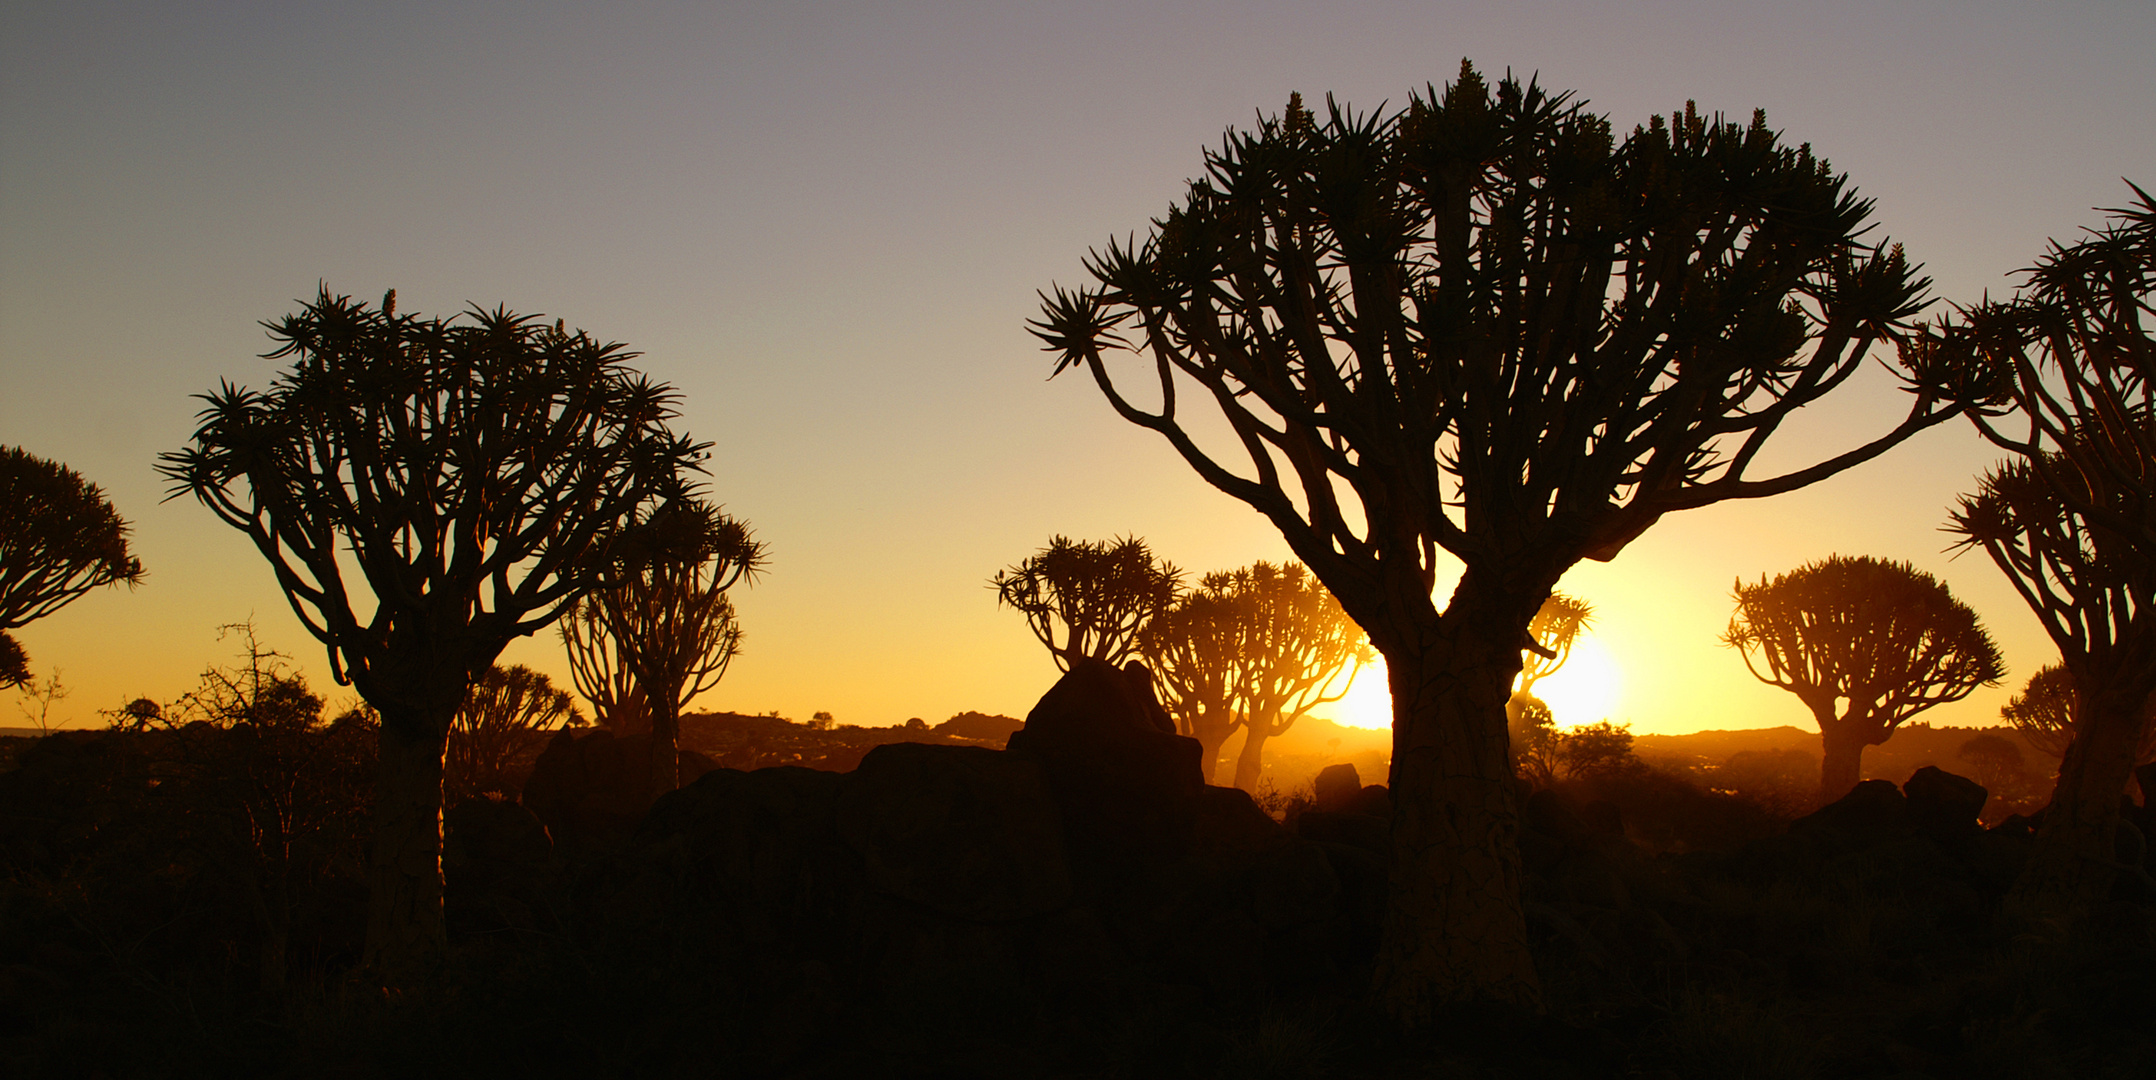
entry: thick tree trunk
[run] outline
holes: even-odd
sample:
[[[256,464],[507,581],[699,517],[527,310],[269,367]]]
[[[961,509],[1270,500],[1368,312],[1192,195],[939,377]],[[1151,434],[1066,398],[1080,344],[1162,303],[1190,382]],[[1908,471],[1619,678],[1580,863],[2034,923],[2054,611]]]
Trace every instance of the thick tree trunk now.
[[[1210,785],[1214,783],[1219,771],[1218,767],[1223,746],[1232,729],[1226,729],[1209,735],[1203,734],[1195,736],[1201,744],[1201,759],[1202,775],[1206,784]]]
[[[1857,723],[1835,720],[1830,701],[1824,713],[1814,712],[1822,732],[1823,750],[1820,795],[1820,805],[1833,802],[1850,793],[1861,780],[1861,755],[1870,741]]]
[[[650,784],[649,798],[653,800],[679,787],[679,718],[678,707],[654,708],[650,711],[651,728],[649,768]]]
[[[1270,736],[1269,721],[1254,719],[1246,731],[1246,739],[1240,750],[1236,762],[1233,785],[1255,796],[1263,765],[1263,746]]]
[[[1375,991],[1387,1010],[1404,1027],[1425,1027],[1447,1003],[1483,1001],[1540,1010],[1542,993],[1529,950],[1521,894],[1517,786],[1509,767],[1506,703],[1520,664],[1519,643],[1542,596],[1477,596],[1473,569],[1455,593],[1448,615],[1406,633],[1385,633],[1377,642],[1385,656],[1395,712],[1395,744],[1390,777],[1394,808],[1389,893],[1375,975]]]
[[[2149,678],[2145,675],[2091,687],[2082,694],[2076,734],[2062,761],[2054,794],[2037,834],[2036,845],[2007,898],[2008,915],[2022,920],[2061,926],[2076,919],[2109,893],[2116,865],[2115,840],[2121,803],[2148,716]]]
[[[379,705],[383,713],[369,872],[370,896],[364,963],[390,985],[405,985],[429,975],[438,964],[447,944],[442,908],[441,831],[443,760],[451,709],[431,717],[412,709],[398,715]]]

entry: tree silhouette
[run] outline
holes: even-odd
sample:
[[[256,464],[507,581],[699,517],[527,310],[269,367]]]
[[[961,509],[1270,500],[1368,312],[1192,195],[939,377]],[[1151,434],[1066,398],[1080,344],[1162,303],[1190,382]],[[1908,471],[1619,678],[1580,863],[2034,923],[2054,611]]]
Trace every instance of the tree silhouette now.
[[[1962,699],[1979,686],[1995,684],[2004,674],[1997,648],[1971,609],[1954,598],[1943,583],[1906,563],[1863,557],[1832,556],[1749,586],[1739,579],[1734,590],[1738,609],[1721,641],[1739,650],[1749,670],[1760,680],[1792,692],[1810,709],[1823,737],[1820,797],[1829,802],[1849,792],[1860,780],[1862,748],[1885,743],[1904,720],[1935,705]]]
[[[638,506],[684,494],[704,448],[670,432],[674,393],[627,368],[628,350],[497,308],[446,320],[398,313],[392,293],[375,309],[324,289],[315,301],[268,327],[277,346],[267,357],[294,361],[266,392],[225,385],[209,395],[191,446],[160,458],[160,471],[256,544],[303,625],[326,645],[335,679],[353,685],[381,717],[365,961],[393,983],[430,969],[444,946],[440,860],[442,772],[447,731],[472,682],[513,638],[538,631],[602,578],[605,541]]]
[[[594,612],[621,668],[632,677],[650,730],[650,793],[654,796],[678,788],[679,716],[688,701],[717,684],[740,649],[741,635],[727,590],[740,581],[753,578],[766,559],[764,546],[752,540],[746,525],[706,505],[692,503],[662,506],[642,518],[628,535],[631,542],[615,544],[615,583],[592,593],[582,602]]]
[[[1530,693],[1539,680],[1553,674],[1563,666],[1579,636],[1592,621],[1592,607],[1584,601],[1559,593],[1552,593],[1537,612],[1528,627],[1529,645],[1525,652],[1522,669],[1518,678],[1517,693]]]
[[[1260,560],[1245,569],[1206,576],[1204,589],[1233,598],[1245,619],[1238,695],[1244,720],[1245,740],[1236,762],[1234,786],[1256,793],[1267,739],[1284,734],[1314,707],[1339,700],[1347,693],[1360,666],[1373,658],[1363,633],[1324,586],[1299,565],[1276,566]]]
[[[1759,453],[1786,417],[1841,387],[1918,308],[1924,287],[1897,250],[1860,244],[1870,207],[1806,147],[1786,148],[1758,114],[1748,126],[1686,112],[1615,138],[1608,123],[1567,98],[1508,78],[1493,88],[1464,63],[1458,80],[1390,115],[1312,114],[1293,96],[1285,113],[1207,153],[1205,174],[1141,243],[1112,242],[1086,261],[1092,284],[1047,295],[1033,328],[1062,369],[1084,367],[1121,417],[1161,434],[1207,482],[1261,511],[1385,655],[1395,709],[1393,867],[1376,980],[1385,1007],[1406,1024],[1426,1024],[1447,999],[1540,1002],[1519,893],[1517,810],[1507,761],[1506,710],[1530,622],[1566,569],[1583,558],[1610,559],[1668,512],[1793,490],[1870,459],[1961,408],[1919,391],[1902,423],[1861,447],[1783,475],[1752,477]],[[1449,604],[1432,598],[1441,550],[1466,564]],[[1146,391],[1134,398],[1114,376],[1128,354]],[[1184,425],[1186,402],[1226,421]]]
[[[1242,599],[1214,590],[1215,578],[1209,574],[1198,589],[1187,593],[1146,623],[1139,636],[1139,650],[1167,693],[1165,705],[1182,733],[1200,741],[1204,775],[1208,784],[1214,780],[1223,744],[1243,722],[1237,689],[1243,684],[1244,632],[1249,622]]]
[[[618,642],[606,631],[601,608],[587,597],[568,608],[557,625],[567,653],[573,687],[592,705],[596,720],[617,738],[649,732],[649,713],[632,671],[623,659]]]
[[[2080,476],[2068,462],[2055,457],[2042,472],[2030,461],[2010,461],[1987,473],[1977,493],[1963,498],[1948,527],[1969,547],[1981,547],[2010,579],[2058,647],[2073,687],[2074,736],[2066,747],[2051,803],[2039,831],[2039,844],[2008,897],[2011,909],[2034,918],[2073,917],[2106,894],[2119,801],[2150,723],[2156,677],[2156,562],[2137,551],[2125,536],[2074,509],[2087,500],[2112,502],[2111,520],[2130,509],[2123,493],[2104,499],[2084,486],[2070,500],[2057,489]]]
[[[555,688],[547,676],[522,665],[492,666],[475,682],[453,718],[447,742],[444,770],[444,805],[488,794],[516,796],[507,774],[511,761],[531,736],[560,726],[581,727],[585,723],[567,692]]]
[[[144,574],[140,561],[130,554],[127,543],[128,527],[97,486],[63,465],[35,457],[19,447],[0,447],[0,690],[30,682],[28,655],[8,632],[50,614],[93,589],[115,583],[137,584]]]
[[[1533,685],[1562,667],[1579,635],[1591,621],[1592,607],[1585,602],[1561,593],[1552,593],[1530,622],[1521,671],[1506,705],[1508,730],[1514,743],[1536,729],[1526,714],[1537,706],[1546,714],[1550,712],[1546,703],[1532,693]],[[1541,775],[1548,772],[1534,750],[1515,745],[1511,754],[1516,769],[1524,763]],[[1550,776],[1542,775],[1541,786],[1547,786]],[[1544,722],[1554,725],[1553,716]]]
[[[2014,727],[2035,749],[2062,761],[2075,736],[2079,707],[2072,674],[2064,666],[2055,663],[2044,666],[2030,676],[2022,692],[2013,696],[2001,710],[2001,717]],[[2156,717],[2151,717],[2135,753],[2135,766],[2156,760]]]
[[[2129,182],[2137,200],[2132,206],[2107,210],[2115,219],[2067,246],[2055,242],[2035,265],[2020,271],[2027,285],[2011,299],[1968,307],[1911,337],[1904,349],[1938,380],[1952,379],[1985,389],[2002,407],[1970,411],[1971,420],[1987,439],[2025,461],[2073,511],[2138,548],[2144,559],[2156,560],[2156,336],[2148,322],[2156,310],[2156,199]]]
[[[1067,671],[1075,660],[1091,656],[1119,666],[1137,650],[1137,637],[1147,622],[1172,605],[1180,586],[1180,571],[1171,564],[1156,560],[1142,539],[1127,537],[1108,542],[1073,541],[1058,535],[1042,550],[1018,564],[997,573],[990,581],[1000,603],[1022,611],[1037,638],[1048,648],[1060,669]]]
[[[2156,631],[2149,610],[2156,557],[2156,336],[2147,323],[2156,301],[2156,201],[2130,184],[2139,202],[2111,212],[2114,221],[2067,246],[2055,242],[2036,265],[2023,271],[2028,286],[2012,299],[1967,308],[1908,342],[1907,350],[1936,382],[1954,378],[1981,388],[2002,407],[1971,414],[1980,432],[2019,456],[1994,470],[1954,514],[1951,529],[1992,556],[2051,634],[2077,691],[2077,732],[2065,753],[2037,847],[2008,900],[2013,911],[2040,920],[2075,917],[2107,890],[2118,801],[2156,704]]]

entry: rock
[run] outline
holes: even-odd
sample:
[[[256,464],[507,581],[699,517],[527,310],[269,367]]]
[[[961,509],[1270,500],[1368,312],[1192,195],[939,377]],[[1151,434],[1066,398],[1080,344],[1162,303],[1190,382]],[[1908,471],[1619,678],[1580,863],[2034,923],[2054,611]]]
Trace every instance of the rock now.
[[[1204,789],[1199,741],[1161,731],[1149,714],[1145,693],[1124,672],[1103,661],[1082,658],[1048,692],[1028,715],[1025,728],[1010,736],[1009,750],[1030,755],[1042,764],[1062,816],[1068,850],[1080,862],[1096,869],[1156,867],[1188,851],[1193,840],[1199,794]]]
[[[1318,773],[1314,781],[1314,809],[1330,813],[1353,812],[1352,805],[1361,794],[1363,786],[1355,766],[1349,762],[1327,766]]]
[[[553,737],[534,765],[530,778],[525,782],[521,802],[539,818],[560,850],[582,854],[620,844],[651,805],[648,792],[649,733],[618,737],[603,729],[581,733],[565,728]],[[679,750],[677,761],[678,778],[684,787],[717,767],[712,758],[691,750]]]
[[[1063,848],[1060,819],[1038,761],[985,748],[898,743],[873,748],[841,787],[836,804],[837,833],[862,860],[868,882],[878,890],[956,917],[978,921],[1009,921],[1044,914],[1070,903],[1073,884]]]
[[[1353,847],[1370,853],[1380,858],[1389,860],[1391,845],[1390,823],[1384,819],[1360,813],[1309,810],[1298,816],[1295,833],[1303,839]]]
[[[1393,807],[1389,790],[1385,785],[1371,784],[1363,787],[1348,805],[1347,812],[1358,813],[1390,820]]]
[[[1201,851],[1251,853],[1268,851],[1289,840],[1287,831],[1256,805],[1248,793],[1236,788],[1207,785],[1199,792],[1194,839],[1196,848]]]
[[[1979,828],[1978,818],[1988,798],[1988,790],[1976,782],[1933,766],[1926,766],[1917,770],[1902,787],[1911,819],[1922,829],[1940,836],[1957,836],[1974,832]]]
[[[1156,730],[1172,735],[1177,733],[1176,724],[1160,702],[1153,674],[1143,662],[1132,659],[1123,665],[1122,671],[1140,697],[1146,718]]]
[[[1881,840],[1909,832],[1912,823],[1907,800],[1899,789],[1889,781],[1873,779],[1859,782],[1849,794],[1791,823],[1788,835],[1835,847],[1848,848],[1868,847]]]
[[[554,849],[545,827],[529,809],[517,803],[477,797],[460,802],[444,814],[443,866],[446,910],[451,923],[461,930],[491,930],[506,927],[533,928],[533,906],[553,875]]]

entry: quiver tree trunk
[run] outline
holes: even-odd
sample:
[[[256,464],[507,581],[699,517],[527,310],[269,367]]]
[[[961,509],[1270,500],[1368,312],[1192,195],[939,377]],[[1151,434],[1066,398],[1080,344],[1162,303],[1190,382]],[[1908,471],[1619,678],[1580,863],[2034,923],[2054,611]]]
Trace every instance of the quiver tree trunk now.
[[[1245,727],[1246,737],[1236,760],[1233,786],[1255,795],[1262,772],[1263,764],[1263,748],[1270,735],[1271,720],[1255,719]]]
[[[650,710],[649,768],[650,781],[649,798],[653,800],[679,788],[679,709],[674,707],[655,707]]]
[[[2108,895],[2118,865],[2115,847],[2120,807],[2150,713],[2150,678],[2146,675],[2083,694],[2076,734],[2063,758],[2054,794],[2037,834],[2037,844],[2007,898],[2007,912],[2016,919],[2064,927]]]
[[[364,963],[390,985],[403,985],[432,973],[446,947],[441,874],[443,767],[447,734],[454,708],[420,709],[377,706],[382,715],[374,812],[374,831],[369,857],[369,910]]]
[[[1850,793],[1860,781],[1862,776],[1861,759],[1865,747],[1875,742],[1867,724],[1859,717],[1837,719],[1834,715],[1834,701],[1829,699],[1822,704],[1813,704],[1814,715],[1822,734],[1823,749],[1819,801],[1821,805],[1833,802]]]
[[[1446,1003],[1481,1000],[1540,1010],[1541,991],[1530,954],[1522,904],[1517,787],[1509,765],[1506,703],[1520,664],[1518,644],[1537,603],[1527,602],[1517,620],[1506,619],[1503,604],[1478,613],[1467,580],[1453,598],[1454,616],[1439,623],[1433,614],[1412,640],[1379,640],[1394,701],[1395,743],[1390,776],[1394,798],[1389,894],[1375,976],[1376,991],[1388,1012],[1405,1027],[1425,1027]],[[1489,619],[1460,618],[1462,607]]]

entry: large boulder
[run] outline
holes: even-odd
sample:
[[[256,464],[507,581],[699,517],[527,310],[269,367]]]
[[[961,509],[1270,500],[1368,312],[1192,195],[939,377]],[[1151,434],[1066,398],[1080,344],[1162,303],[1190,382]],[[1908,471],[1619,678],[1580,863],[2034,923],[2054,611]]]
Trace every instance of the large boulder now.
[[[529,809],[517,803],[483,798],[462,800],[444,813],[443,871],[445,882],[445,905],[450,923],[461,930],[532,929],[540,925],[536,910],[542,892],[552,883],[555,870],[554,848],[545,827]]]
[[[837,833],[861,859],[869,883],[878,890],[952,916],[975,921],[1008,921],[1043,914],[1065,906],[1072,898],[1072,879],[1064,854],[1060,818],[1038,761],[985,748],[898,743],[873,748],[841,787],[836,804]]]
[[[1028,715],[1025,727],[1010,737],[1008,749],[1040,761],[1062,814],[1067,845],[1076,860],[1096,869],[1144,869],[1158,866],[1187,852],[1193,840],[1199,794],[1204,787],[1199,741],[1160,730],[1152,713],[1149,691],[1128,674],[1103,661],[1082,658],[1048,692]]]
[[[1977,782],[1932,766],[1924,766],[1916,771],[1902,788],[1912,821],[1927,832],[1943,837],[1958,837],[1974,834],[1980,827],[1978,819],[1988,798],[1988,790]]]
[[[524,785],[521,801],[546,827],[557,847],[567,853],[586,854],[620,844],[652,804],[649,794],[648,768],[650,737],[648,733],[617,737],[605,729],[582,731],[564,729],[555,735],[534,764],[533,772]],[[716,767],[716,763],[699,752],[683,749],[678,752],[677,771],[684,787]]]

